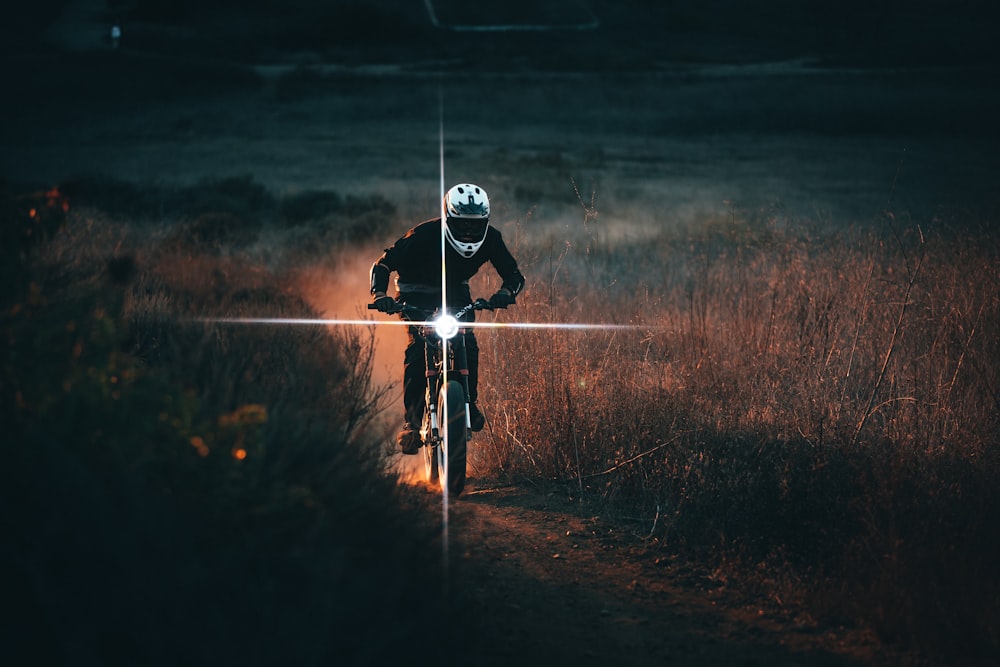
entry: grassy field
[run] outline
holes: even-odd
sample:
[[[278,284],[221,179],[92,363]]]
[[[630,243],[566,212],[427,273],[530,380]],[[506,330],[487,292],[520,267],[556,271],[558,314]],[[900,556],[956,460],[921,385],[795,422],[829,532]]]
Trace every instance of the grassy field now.
[[[633,323],[635,330],[483,333],[483,402],[491,423],[477,441],[472,473],[482,478],[559,480],[573,497],[600,505],[636,527],[658,550],[711,565],[717,579],[753,594],[805,605],[826,623],[871,625],[886,639],[951,655],[984,656],[998,648],[998,415],[999,243],[986,221],[923,228],[888,211],[874,230],[811,231],[810,225],[740,212],[638,242],[609,236],[594,202],[582,201],[580,225],[556,231],[519,227],[508,237],[531,280],[519,306],[498,317],[537,321]],[[26,630],[74,621],[76,633],[31,649],[55,656],[71,649],[93,664],[126,656],[173,663],[195,650],[243,662],[292,655],[308,665],[337,651],[359,665],[403,655],[414,631],[404,618],[462,604],[443,595],[434,577],[414,579],[400,561],[435,572],[435,535],[386,474],[378,417],[385,409],[388,388],[372,382],[373,339],[362,333],[208,325],[190,319],[214,316],[310,316],[316,313],[296,291],[295,270],[329,261],[330,253],[387,233],[397,214],[388,200],[314,191],[279,197],[245,177],[172,190],[99,180],[71,182],[46,192],[5,192],[3,411],[11,436],[4,441],[4,493],[12,550],[4,553]],[[203,607],[205,632],[185,648],[169,642],[191,622],[180,611],[194,599]]]
[[[314,328],[258,329],[204,324],[191,318],[244,314],[305,317],[316,314],[287,286],[280,267],[253,261],[249,248],[275,235],[296,259],[306,261],[318,241],[332,241],[319,223],[350,214],[357,201],[319,192],[277,200],[250,181],[240,179],[171,192],[106,182],[72,183],[45,192],[3,192],[2,414],[7,434],[2,444],[5,602],[18,616],[4,628],[4,645],[28,664],[377,664],[403,661],[424,636],[416,618],[463,613],[444,588],[438,529],[422,521],[419,499],[399,494],[394,479],[384,474],[372,420],[385,395],[370,383],[371,337]]]
[[[561,479],[575,496],[609,502],[667,552],[683,553],[714,564],[720,581],[748,585],[779,599],[803,601],[829,621],[862,621],[890,639],[969,656],[996,651],[1000,621],[1000,580],[992,565],[1000,557],[998,477],[1000,319],[1000,244],[989,221],[935,222],[929,229],[887,210],[875,226],[824,232],[806,222],[733,210],[728,216],[638,242],[611,241],[592,202],[582,201],[581,225],[567,238],[521,236],[521,250],[535,279],[513,318],[636,324],[635,331],[496,333],[483,347],[494,369],[485,392],[493,419],[478,465],[490,475]]]

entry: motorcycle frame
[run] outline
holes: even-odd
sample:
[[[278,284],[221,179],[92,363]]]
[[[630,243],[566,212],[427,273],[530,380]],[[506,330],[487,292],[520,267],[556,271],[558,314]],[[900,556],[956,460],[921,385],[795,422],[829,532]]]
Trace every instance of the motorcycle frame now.
[[[437,417],[438,400],[447,374],[448,382],[452,380],[451,374],[457,373],[463,392],[466,429],[466,441],[471,440],[471,426],[469,377],[466,338],[467,328],[460,328],[455,336],[446,340],[441,339],[430,326],[419,327],[418,335],[424,340],[425,356],[425,373],[427,382],[424,409],[430,425],[430,433],[421,433],[424,443],[433,447],[438,446],[442,440]],[[447,358],[444,357],[447,348]]]

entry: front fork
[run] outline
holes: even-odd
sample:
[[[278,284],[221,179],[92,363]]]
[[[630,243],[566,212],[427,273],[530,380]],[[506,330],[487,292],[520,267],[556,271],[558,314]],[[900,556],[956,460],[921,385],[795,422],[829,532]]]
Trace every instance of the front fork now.
[[[442,369],[447,362],[442,362],[441,357],[444,351],[445,342],[441,341],[440,347],[429,340],[425,343],[425,363],[427,384],[425,404],[429,413],[430,433],[430,443],[435,445],[441,441],[437,413],[437,403],[443,382]],[[447,342],[450,352],[451,363],[450,373],[457,373],[463,389],[466,432],[467,437],[471,436],[471,426],[469,376],[465,334],[465,330],[460,330],[458,334]],[[426,434],[422,434],[426,443]]]

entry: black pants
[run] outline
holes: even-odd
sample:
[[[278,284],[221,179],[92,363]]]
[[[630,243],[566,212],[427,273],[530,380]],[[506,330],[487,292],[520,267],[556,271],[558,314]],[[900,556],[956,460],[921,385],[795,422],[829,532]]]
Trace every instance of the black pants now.
[[[403,399],[406,421],[416,427],[420,427],[424,409],[424,402],[427,386],[424,342],[415,335],[413,327],[408,327],[408,344],[404,353]],[[476,403],[478,396],[478,377],[479,355],[478,343],[473,333],[469,331],[465,334],[470,402]]]

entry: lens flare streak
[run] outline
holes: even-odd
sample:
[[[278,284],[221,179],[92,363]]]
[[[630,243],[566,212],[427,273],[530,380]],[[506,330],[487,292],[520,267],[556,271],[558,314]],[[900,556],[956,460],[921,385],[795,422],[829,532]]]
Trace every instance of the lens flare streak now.
[[[462,323],[462,327],[492,329],[549,329],[572,330],[645,330],[655,328],[645,325],[636,325],[601,323],[544,323],[522,322],[471,322],[473,323]]]
[[[298,318],[198,318],[193,321],[205,323],[226,324],[287,325],[314,326],[434,326],[436,321],[421,321],[352,319]],[[534,330],[547,329],[570,330],[648,330],[660,328],[656,326],[644,325],[600,323],[546,323],[524,322],[462,322],[458,325],[462,328],[485,329],[511,329]]]
[[[291,325],[330,326],[368,326],[372,325],[405,326],[420,325],[425,323],[417,322],[388,320],[384,321],[378,321],[366,319],[336,319],[314,318],[199,318],[193,321],[206,323],[227,324]]]

